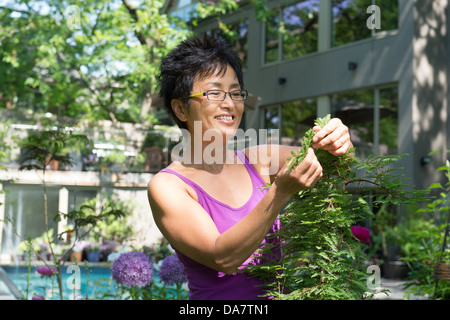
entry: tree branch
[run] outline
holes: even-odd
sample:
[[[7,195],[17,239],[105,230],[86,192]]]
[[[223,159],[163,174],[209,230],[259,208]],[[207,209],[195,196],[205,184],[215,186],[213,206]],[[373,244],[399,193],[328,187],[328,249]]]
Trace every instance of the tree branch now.
[[[128,0],[122,0],[123,3],[125,7],[128,11],[135,22],[137,23],[139,22],[139,18],[138,16],[136,7],[131,4]],[[147,46],[150,50],[151,46],[151,41],[140,32],[135,29],[134,32],[136,36],[141,44]]]

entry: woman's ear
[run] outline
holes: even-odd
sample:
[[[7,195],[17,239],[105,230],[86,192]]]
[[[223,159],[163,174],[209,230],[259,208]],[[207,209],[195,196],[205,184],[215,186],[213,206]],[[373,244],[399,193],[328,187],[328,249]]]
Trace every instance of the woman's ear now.
[[[173,99],[171,102],[171,106],[174,113],[180,121],[185,122],[187,121],[187,117],[186,115],[187,109],[184,103],[177,99]]]

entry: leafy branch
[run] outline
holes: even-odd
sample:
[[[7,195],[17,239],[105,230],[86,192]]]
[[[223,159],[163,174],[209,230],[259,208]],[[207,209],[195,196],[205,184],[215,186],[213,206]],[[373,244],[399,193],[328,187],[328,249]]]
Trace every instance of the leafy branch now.
[[[374,292],[367,287],[367,275],[368,246],[352,234],[351,228],[358,225],[365,225],[366,221],[374,216],[372,205],[399,205],[424,199],[424,193],[410,190],[399,175],[394,174],[394,164],[401,156],[382,157],[374,155],[363,161],[358,159],[350,152],[341,156],[333,156],[329,152],[315,148],[315,153],[323,168],[324,175],[314,188],[300,192],[293,197],[280,216],[281,226],[280,231],[273,235],[281,245],[281,257],[277,261],[261,259],[262,264],[246,267],[247,272],[263,279],[267,286],[266,295],[279,299],[309,299],[320,300],[324,299],[351,300],[369,298]],[[292,168],[300,163],[304,158],[308,149],[311,145],[314,132],[311,128],[305,134],[302,140],[302,146],[289,160]],[[275,245],[266,245],[261,251],[260,258],[271,253]],[[316,120],[315,124],[322,127],[330,120],[330,116]]]
[[[54,161],[59,161],[64,164],[71,165],[73,162],[70,156],[64,153],[64,149],[73,142],[88,144],[89,142],[88,138],[84,135],[75,134],[70,130],[57,127],[52,128],[32,134],[21,141],[20,145],[25,154],[20,161],[21,165],[19,170],[33,170],[42,171],[42,180],[44,192],[44,213],[45,231],[43,235],[45,241],[49,243],[49,248],[51,253],[54,258],[54,262],[61,300],[63,299],[62,280],[62,268],[67,255],[70,253],[75,243],[58,260],[54,251],[54,243],[52,233],[48,223],[49,218],[48,213],[46,179],[46,175],[47,167]],[[102,207],[100,213],[97,213],[96,207],[92,205],[87,204],[81,206],[79,210],[75,210],[66,214],[59,212],[54,219],[57,223],[62,219],[66,219],[72,222],[74,226],[72,230],[63,231],[57,235],[60,239],[64,233],[75,231],[77,241],[87,235],[92,228],[102,221],[107,221],[111,216],[117,219],[124,217],[127,213],[119,208],[112,205]],[[83,233],[79,234],[80,229]]]

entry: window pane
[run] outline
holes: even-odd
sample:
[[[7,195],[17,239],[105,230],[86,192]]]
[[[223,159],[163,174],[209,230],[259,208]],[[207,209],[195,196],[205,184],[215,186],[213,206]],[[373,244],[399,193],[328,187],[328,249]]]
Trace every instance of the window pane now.
[[[231,45],[234,51],[237,52],[243,63],[243,69],[247,66],[248,39],[248,34],[249,20],[244,20],[237,22],[230,25],[224,26],[224,28],[215,30],[215,32],[228,41]]]
[[[333,45],[335,47],[372,37],[372,30],[367,27],[367,20],[371,17],[371,13],[367,13],[367,8],[373,4],[373,0],[332,0],[333,6],[333,34],[334,38]],[[376,0],[375,3],[380,9],[380,17],[381,29],[374,29],[373,32],[380,32],[398,29],[398,1],[392,0]]]
[[[308,130],[314,126],[314,120],[316,119],[317,109],[317,103],[316,99],[309,99],[305,100],[298,100],[283,104],[281,109],[282,113],[282,119],[281,142],[282,144],[300,146],[302,138],[306,132]]]
[[[396,85],[395,87],[380,89],[380,128],[379,155],[392,155],[397,154],[398,150],[398,88]]]
[[[369,16],[366,12],[367,8],[372,4],[372,0],[333,0],[333,28],[334,26],[333,34],[334,38],[333,45],[336,47],[342,45],[372,37],[372,31],[368,28],[366,23]]]
[[[88,201],[89,201],[97,197],[97,191],[93,190],[81,190],[77,188],[70,188],[69,191],[69,199],[68,208],[69,212],[73,210],[79,210],[81,205]]]
[[[382,31],[393,30],[398,29],[398,13],[399,7],[398,0],[376,0],[376,4],[380,7],[381,13],[381,29],[378,31]]]
[[[285,7],[282,11],[283,24],[281,28],[283,36],[283,60],[294,58],[300,56],[317,51],[318,41],[318,24],[319,0],[306,0],[291,6]]]
[[[280,122],[279,107],[280,106],[276,105],[274,106],[270,106],[266,107],[263,109],[264,115],[264,123],[263,125],[265,129],[276,129],[280,129]]]
[[[275,9],[268,18],[265,24],[265,58],[264,62],[269,63],[278,61],[279,41],[279,14]]]
[[[353,144],[356,149],[356,156],[362,159],[366,159],[369,155],[373,153],[374,129],[374,89],[365,89],[337,94],[332,97],[333,109],[333,116],[341,119],[344,124],[349,127],[351,137]]]
[[[279,8],[273,11],[267,18],[265,26],[265,63],[273,62],[290,59],[317,51],[318,41],[318,30],[319,0],[305,0],[296,2],[295,4]],[[282,52],[280,54],[280,39]]]
[[[280,129],[280,143],[284,145],[299,146],[302,138],[306,132],[308,130],[314,126],[314,120],[316,119],[317,109],[317,101],[314,99],[308,99],[306,100],[297,100],[279,105],[269,106],[264,109],[265,121],[264,125],[266,129]]]
[[[40,237],[45,230],[44,209],[44,195],[42,185],[16,185],[12,184],[5,186],[6,195],[5,208],[5,215],[11,218],[14,222],[17,233],[24,239]],[[53,229],[53,234],[56,238],[57,228],[57,224],[53,218],[58,214],[59,192],[57,188],[47,186],[48,224],[50,229]],[[13,253],[17,249],[21,239],[16,235],[12,225],[8,223],[4,227],[2,239],[2,253]]]

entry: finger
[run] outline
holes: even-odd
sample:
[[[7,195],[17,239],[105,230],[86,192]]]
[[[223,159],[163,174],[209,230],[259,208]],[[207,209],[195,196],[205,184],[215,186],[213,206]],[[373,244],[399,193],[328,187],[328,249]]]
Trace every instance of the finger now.
[[[308,153],[302,163],[302,170],[297,172],[300,182],[304,187],[309,188],[313,187],[319,180],[321,178],[323,170],[321,165],[316,156],[313,149],[309,147]]]
[[[326,150],[331,150],[340,148],[348,139],[349,141],[349,136],[348,129],[346,126],[342,125],[317,142],[312,144],[314,148],[320,148]]]
[[[304,184],[306,188],[311,188],[315,186],[322,177],[323,175],[323,169],[319,162],[317,161],[314,166],[311,166],[311,169],[305,183]]]
[[[313,130],[317,132],[313,138],[313,143],[316,143],[324,138],[334,131],[339,127],[343,125],[341,120],[337,118],[332,118],[322,129],[318,126],[313,127]]]
[[[352,146],[351,142],[349,141],[346,143],[345,143],[339,148],[335,150],[329,150],[327,151],[334,155],[337,156],[343,155],[347,153]]]
[[[323,176],[323,170],[321,166],[320,165],[316,172],[315,178],[312,184],[312,187],[314,187],[320,180]]]

